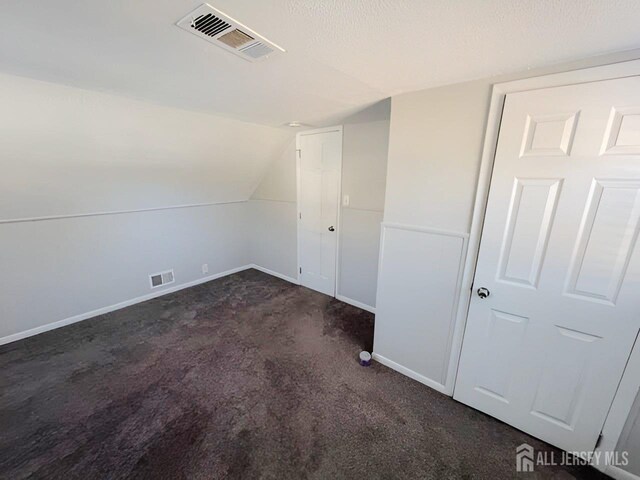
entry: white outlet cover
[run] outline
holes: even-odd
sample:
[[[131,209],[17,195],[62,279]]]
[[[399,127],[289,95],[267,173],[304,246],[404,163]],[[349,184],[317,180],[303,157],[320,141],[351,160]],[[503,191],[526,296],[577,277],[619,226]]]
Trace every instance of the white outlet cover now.
[[[203,264],[202,267],[202,273],[205,274],[209,272],[208,265],[209,264]]]

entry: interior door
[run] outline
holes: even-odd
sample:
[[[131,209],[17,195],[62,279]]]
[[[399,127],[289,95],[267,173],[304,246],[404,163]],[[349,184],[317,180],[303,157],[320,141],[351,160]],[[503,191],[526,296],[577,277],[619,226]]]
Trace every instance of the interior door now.
[[[335,296],[338,217],[342,155],[342,130],[339,128],[334,130],[304,133],[298,135],[299,187],[298,197],[299,201],[299,268],[301,284],[331,296]]]
[[[509,94],[505,102],[472,296],[454,394],[455,398],[567,451],[590,451],[595,446],[640,325],[640,253],[637,247],[640,212],[640,76]]]

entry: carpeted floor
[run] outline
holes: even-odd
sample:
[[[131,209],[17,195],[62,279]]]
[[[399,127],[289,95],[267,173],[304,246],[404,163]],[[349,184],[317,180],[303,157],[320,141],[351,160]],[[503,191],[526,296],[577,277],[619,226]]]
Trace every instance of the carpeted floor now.
[[[377,363],[366,369],[356,362],[360,349],[372,350],[373,315],[336,300],[253,270],[249,270],[41,335],[0,347],[0,479],[36,478],[135,478],[172,479],[263,478],[268,479],[515,478],[515,448],[523,442],[561,457],[559,451]],[[555,467],[536,467],[536,474],[519,474],[529,478],[601,478],[599,473],[588,467]]]

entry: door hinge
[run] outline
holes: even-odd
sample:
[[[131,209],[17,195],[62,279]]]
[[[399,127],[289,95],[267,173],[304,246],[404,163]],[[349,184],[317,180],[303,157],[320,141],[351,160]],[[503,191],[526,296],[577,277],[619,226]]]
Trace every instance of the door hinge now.
[[[602,442],[603,436],[602,432],[601,432],[598,437],[596,443],[594,447],[594,450],[598,448]]]
[[[302,217],[302,215],[300,212],[299,214],[299,219],[303,218]]]
[[[301,149],[296,149],[296,151],[298,155],[299,158],[301,158]]]
[[[302,268],[300,266],[299,270],[299,273],[302,274]]]

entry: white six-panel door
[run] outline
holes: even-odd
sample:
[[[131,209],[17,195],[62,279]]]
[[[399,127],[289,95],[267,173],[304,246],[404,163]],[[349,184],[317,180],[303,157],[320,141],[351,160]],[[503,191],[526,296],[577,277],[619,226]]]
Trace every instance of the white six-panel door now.
[[[319,132],[306,132],[298,135],[298,173],[299,254],[300,284],[331,296],[335,296],[337,243],[338,239],[338,216],[342,155],[342,128],[326,129]]]
[[[637,247],[640,215],[640,76],[538,90],[507,95],[504,108],[472,296],[454,394],[455,398],[563,449],[574,451],[593,450],[640,326],[640,253]],[[490,292],[484,299],[475,292],[484,287]]]

